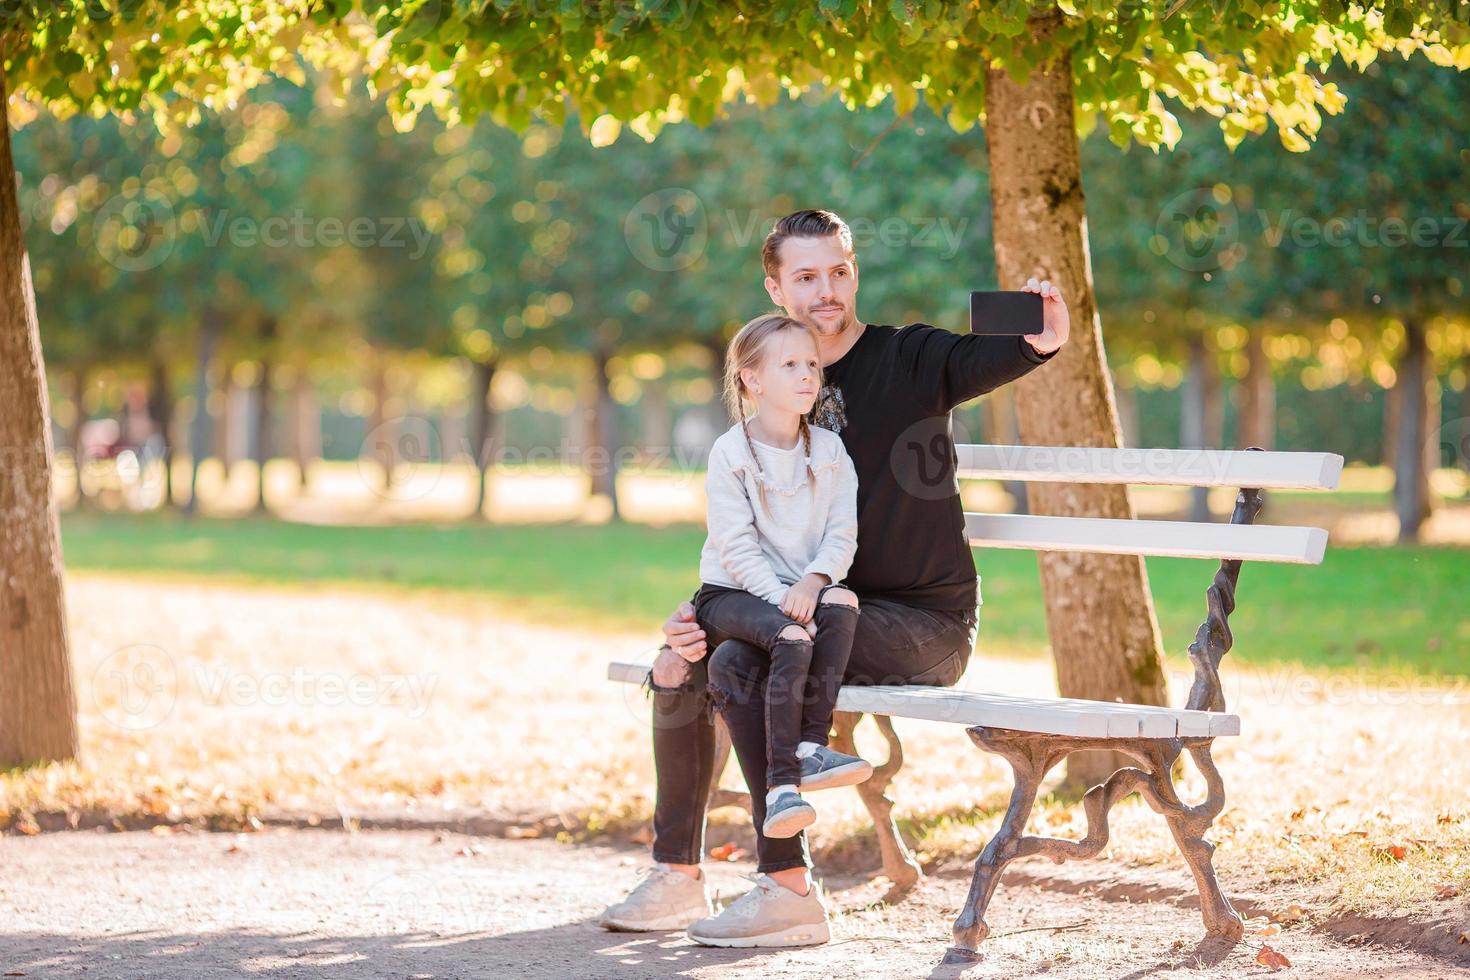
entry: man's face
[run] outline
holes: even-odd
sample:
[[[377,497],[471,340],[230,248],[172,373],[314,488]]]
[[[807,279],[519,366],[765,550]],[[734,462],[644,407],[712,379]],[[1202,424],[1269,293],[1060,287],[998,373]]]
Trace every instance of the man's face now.
[[[858,273],[854,259],[843,248],[836,234],[817,238],[789,238],[779,245],[780,278],[766,277],[765,285],[772,300],[784,309],[787,315],[811,326],[823,337],[834,337],[857,326],[855,300],[858,284]]]

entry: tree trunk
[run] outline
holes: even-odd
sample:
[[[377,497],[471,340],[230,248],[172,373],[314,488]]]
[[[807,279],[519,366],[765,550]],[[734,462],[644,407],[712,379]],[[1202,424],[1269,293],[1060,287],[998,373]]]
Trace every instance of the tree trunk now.
[[[202,313],[194,392],[195,409],[191,425],[189,498],[185,507],[185,513],[192,515],[198,512],[199,468],[210,450],[211,421],[209,402],[211,393],[209,376],[219,332],[218,314],[212,306],[206,306]]]
[[[172,465],[173,461],[173,446],[172,431],[174,404],[168,365],[161,355],[155,354],[150,365],[150,400],[149,413],[154,422],[162,443],[163,484],[162,505],[166,510],[174,506]]]
[[[715,438],[727,431],[735,420],[729,417],[724,402],[724,365],[728,344],[726,340],[719,336],[705,338],[704,343],[712,358],[712,367],[710,377],[713,388],[713,396],[706,407],[706,413],[711,425],[711,431]]]
[[[498,361],[493,360],[488,362],[472,362],[472,379],[468,417],[470,428],[470,448],[477,474],[475,502],[471,517],[476,520],[486,519],[486,509],[489,479],[495,456],[495,448],[492,441],[494,418],[494,411],[490,399],[491,388],[498,365]]]
[[[1453,446],[1453,458],[1450,462],[1450,466],[1456,466],[1470,475],[1470,352],[1462,358],[1462,369],[1465,379],[1460,395],[1459,421],[1455,423],[1450,432],[1451,437],[1456,440]]]
[[[610,352],[599,350],[594,354],[596,391],[594,422],[589,442],[597,451],[588,454],[592,478],[592,494],[608,498],[611,508],[611,520],[616,521],[621,519],[617,490],[618,456],[622,441],[616,403],[611,396],[607,366],[612,356]]]
[[[1185,382],[1181,387],[1182,403],[1180,445],[1185,448],[1221,448],[1223,421],[1220,382],[1214,356],[1201,334],[1190,340],[1189,367]],[[1191,487],[1190,521],[1209,522],[1213,518],[1208,505],[1209,487]]]
[[[257,502],[255,508],[257,514],[268,514],[267,500],[266,467],[273,453],[273,416],[272,412],[273,378],[273,354],[272,346],[275,340],[277,325],[273,318],[268,318],[263,325],[261,333],[264,346],[257,385],[255,458],[257,466]]]
[[[291,456],[298,469],[298,491],[305,494],[308,490],[311,464],[320,454],[321,432],[321,412],[311,378],[309,364],[298,364],[291,388],[289,430]]]
[[[1399,522],[1399,543],[1418,542],[1421,525],[1431,512],[1425,446],[1428,434],[1428,393],[1430,360],[1422,323],[1412,318],[1405,322],[1406,348],[1399,362],[1395,387],[1399,390],[1398,426],[1395,436],[1394,481],[1394,506]]]
[[[5,408],[0,413],[0,577],[0,769],[27,763],[74,758],[78,751],[77,708],[70,663],[58,510],[54,500],[49,400],[28,256],[25,251],[18,209],[16,179],[8,121],[0,130],[0,392],[4,392]],[[5,81],[0,76],[0,107],[7,104]]]
[[[1136,386],[1118,384],[1116,376],[1110,372],[1110,380],[1113,385],[1114,395],[1117,406],[1123,447],[1140,447],[1138,395]]]
[[[1237,445],[1241,448],[1257,447],[1266,450],[1273,450],[1275,442],[1275,417],[1276,411],[1275,386],[1270,363],[1264,348],[1264,330],[1257,325],[1249,331],[1246,347],[1247,369],[1239,390],[1240,397]]]
[[[672,460],[672,434],[673,420],[668,395],[668,382],[666,376],[647,380],[642,383],[642,394],[640,402],[643,429],[641,442],[644,452],[650,461],[659,462]]]
[[[1001,289],[1020,289],[1031,275],[1058,284],[1072,314],[1072,338],[1054,360],[1017,383],[1021,435],[1028,444],[1119,447],[1121,437],[1117,410],[1107,369],[1090,265],[1069,59],[1065,56],[1037,68],[1019,84],[1004,71],[988,70],[985,101],[997,275]],[[1038,555],[1061,696],[1158,705],[1168,699],[1160,636],[1142,557],[1045,552]],[[1124,485],[1030,483],[1028,487],[1030,510],[1035,514],[1133,518],[1133,510]],[[1068,779],[1074,784],[1096,784],[1126,761],[1118,753],[1076,754],[1068,760]],[[1033,17],[1031,30],[1039,37],[1056,29],[1056,17]]]
[[[238,396],[233,376],[233,365],[227,357],[220,366],[219,398],[220,412],[213,420],[213,438],[212,445],[215,456],[221,465],[221,471],[224,482],[228,484],[231,471],[236,454],[234,424],[235,406]]]
[[[389,393],[386,358],[380,353],[375,356],[371,380],[373,404],[368,423],[368,449],[370,456],[380,464],[382,469],[381,490],[385,496],[391,491],[397,459],[395,431],[387,415],[387,404]]]
[[[85,510],[88,505],[88,499],[83,489],[82,474],[85,462],[82,449],[82,433],[87,420],[85,405],[85,397],[90,378],[89,365],[84,363],[75,368],[73,375],[73,397],[75,413],[69,435],[71,444],[70,449],[74,460],[76,488],[75,510]]]

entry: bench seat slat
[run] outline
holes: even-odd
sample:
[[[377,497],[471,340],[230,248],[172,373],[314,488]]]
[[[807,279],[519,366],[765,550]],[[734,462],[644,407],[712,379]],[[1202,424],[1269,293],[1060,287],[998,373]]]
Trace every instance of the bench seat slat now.
[[[848,685],[840,690],[837,707],[841,710],[1067,736],[1102,738],[1159,738],[1239,735],[1239,716],[1220,713],[1123,704],[1076,699],[1017,696],[937,687]],[[612,662],[607,672],[610,680],[641,684],[651,665],[641,662]]]
[[[1328,535],[1324,529],[1312,527],[1205,523],[1198,522],[978,513],[966,512],[966,532],[972,546],[1030,550],[1050,550],[1220,559],[1224,558],[1302,564],[1319,564],[1324,556]]]
[[[1077,482],[1143,485],[1216,486],[1265,489],[1337,489],[1344,462],[1341,455],[1329,453],[1198,449],[1133,449],[957,444],[960,477],[1041,482]]]

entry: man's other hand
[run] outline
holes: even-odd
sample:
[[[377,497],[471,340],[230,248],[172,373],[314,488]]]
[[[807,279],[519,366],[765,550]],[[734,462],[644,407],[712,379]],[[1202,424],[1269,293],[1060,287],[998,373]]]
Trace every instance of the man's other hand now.
[[[678,688],[688,680],[691,668],[688,661],[670,649],[662,647],[652,666],[652,679],[655,686],[666,689]]]
[[[695,611],[692,604],[687,601],[681,604],[663,625],[662,629],[667,643],[673,652],[688,662],[695,662],[703,658],[706,652],[705,633],[695,620]]]

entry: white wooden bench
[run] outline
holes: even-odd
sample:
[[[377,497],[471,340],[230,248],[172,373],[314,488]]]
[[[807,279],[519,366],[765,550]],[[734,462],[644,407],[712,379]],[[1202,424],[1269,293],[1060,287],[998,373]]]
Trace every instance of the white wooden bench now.
[[[969,896],[955,925],[950,961],[971,960],[988,932],[983,916],[1005,866],[1016,858],[1042,854],[1058,862],[1095,856],[1108,844],[1108,812],[1114,803],[1135,791],[1164,816],[1196,880],[1207,932],[1239,939],[1244,925],[1220,890],[1211,861],[1213,846],[1203,837],[1224,806],[1223,782],[1210,756],[1213,738],[1240,734],[1239,716],[1227,714],[1217,668],[1233,642],[1227,619],[1234,608],[1237,578],[1242,560],[1316,564],[1323,559],[1327,536],[1321,528],[1254,525],[1265,489],[1336,489],[1343,457],[1324,453],[959,445],[958,476],[1002,480],[1240,488],[1229,524],[973,513],[966,513],[967,534],[973,547],[1092,552],[1219,559],[1219,567],[1207,591],[1207,616],[1188,650],[1196,675],[1184,709],[1059,698],[1033,698],[915,686],[846,686],[839,693],[833,745],[852,752],[852,731],[863,715],[871,715],[888,745],[889,757],[858,790],[873,817],[892,899],[919,880],[920,871],[897,829],[886,789],[903,763],[902,747],[890,719],[900,717],[961,724],[978,746],[1006,758],[1016,775],[1011,800],[1002,824],[977,861]],[[1023,835],[1044,775],[1073,752],[1100,749],[1124,753],[1141,764],[1119,769],[1083,797],[1089,832],[1080,840]],[[1173,782],[1173,765],[1186,750],[1206,780],[1207,798],[1194,807],[1180,801]],[[609,668],[609,679],[642,684],[650,669],[649,663],[615,662]],[[721,737],[716,772],[724,770],[728,739]],[[734,800],[739,795],[722,790],[711,805]]]

